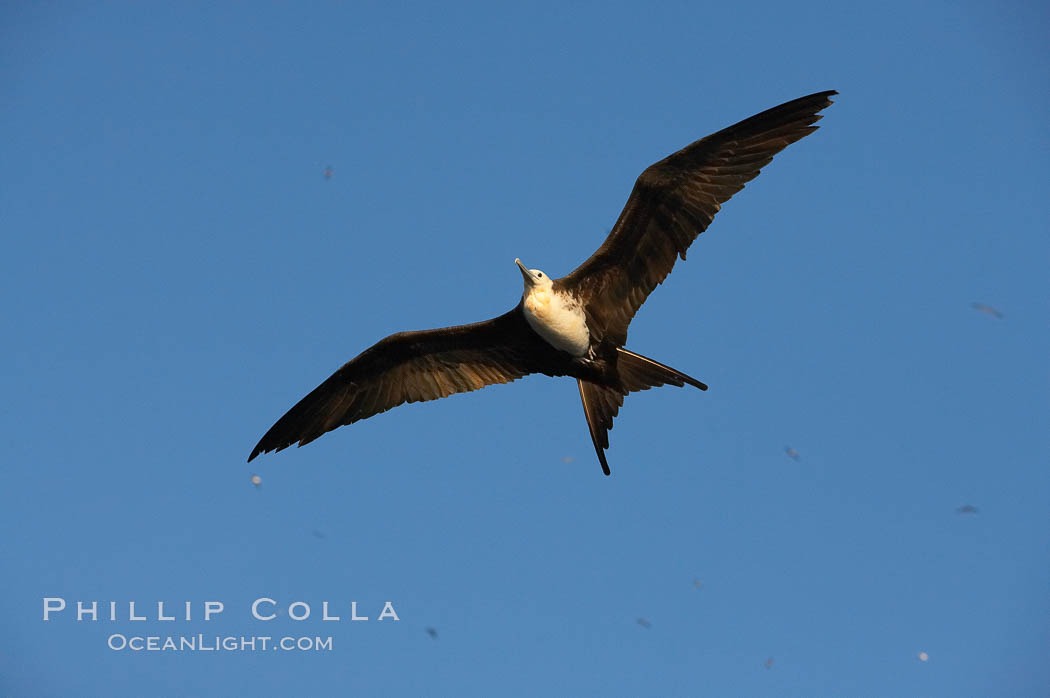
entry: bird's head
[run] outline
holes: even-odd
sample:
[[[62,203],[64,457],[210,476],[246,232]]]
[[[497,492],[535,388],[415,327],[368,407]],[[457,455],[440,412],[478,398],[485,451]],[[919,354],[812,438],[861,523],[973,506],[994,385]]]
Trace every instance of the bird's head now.
[[[552,286],[552,281],[545,273],[538,269],[527,269],[521,260],[516,258],[515,263],[519,268],[522,274],[524,281],[524,294],[527,295],[536,290],[550,290]]]

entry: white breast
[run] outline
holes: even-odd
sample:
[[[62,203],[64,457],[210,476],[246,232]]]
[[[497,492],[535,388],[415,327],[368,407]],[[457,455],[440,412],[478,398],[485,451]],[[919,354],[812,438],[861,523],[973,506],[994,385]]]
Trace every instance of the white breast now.
[[[526,319],[531,327],[552,346],[576,356],[583,356],[588,352],[590,339],[585,314],[579,302],[569,294],[557,293],[552,290],[541,288],[534,288],[525,297],[523,306]]]

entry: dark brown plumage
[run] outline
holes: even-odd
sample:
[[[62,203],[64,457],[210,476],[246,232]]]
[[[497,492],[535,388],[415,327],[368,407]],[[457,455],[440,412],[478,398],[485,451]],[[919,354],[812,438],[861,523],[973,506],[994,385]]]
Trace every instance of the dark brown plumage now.
[[[252,452],[249,461],[260,453],[283,449],[297,441],[301,447],[331,430],[372,416],[404,403],[439,399],[455,393],[472,391],[493,384],[510,382],[531,373],[546,373],[552,376],[562,362],[558,352],[532,331],[522,317],[519,304],[515,309],[489,321],[426,331],[403,332],[388,336],[346,364],[289,410],[266,434]]]
[[[788,102],[751,117],[697,141],[647,168],[638,178],[621,215],[603,245],[572,273],[555,282],[555,286],[602,301],[587,304],[589,328],[621,346],[626,343],[628,324],[649,295],[670,273],[678,257],[685,260],[688,247],[709,225],[723,203],[733,196],[784,148],[819,128],[813,125],[822,117],[816,113],[830,105],[835,91],[826,91]]]
[[[554,294],[561,294],[583,308],[590,349],[578,356],[554,347],[531,327],[521,304],[498,318],[469,325],[390,335],[350,361],[293,407],[261,438],[248,460],[264,452],[279,451],[297,442],[302,446],[329,431],[409,402],[432,400],[498,383],[506,383],[531,373],[576,377],[592,441],[605,474],[610,472],[605,456],[609,431],[626,394],[662,385],[692,385],[704,390],[708,386],[676,370],[625,349],[629,323],[651,292],[668,276],[679,256],[684,260],[689,246],[709,225],[722,204],[742,188],[781,150],[817,129],[818,112],[831,104],[832,90],[797,99],[761,113],[700,140],[647,168],[639,177],[624,209],[604,244],[576,270],[550,285]]]

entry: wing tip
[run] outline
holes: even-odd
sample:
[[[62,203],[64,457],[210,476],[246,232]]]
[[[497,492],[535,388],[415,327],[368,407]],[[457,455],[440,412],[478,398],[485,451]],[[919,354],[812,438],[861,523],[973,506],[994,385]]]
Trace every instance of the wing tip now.
[[[272,447],[267,447],[263,445],[263,441],[261,441],[255,446],[247,460],[248,464],[258,456],[262,454],[269,453],[274,450]]]
[[[834,102],[830,98],[839,94],[838,90],[831,89],[814,93],[805,97],[801,97],[799,101],[816,100],[822,100],[830,104]]]
[[[251,462],[255,458],[260,455],[279,452],[287,448],[296,443],[296,439],[287,442],[283,442],[275,438],[271,438],[268,432],[254,448],[249,457],[247,462]],[[300,446],[308,441],[299,441]]]

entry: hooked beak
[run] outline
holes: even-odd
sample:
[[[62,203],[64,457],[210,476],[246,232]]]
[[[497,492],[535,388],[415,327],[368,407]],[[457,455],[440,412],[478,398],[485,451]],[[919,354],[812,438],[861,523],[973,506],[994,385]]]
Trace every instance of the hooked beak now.
[[[537,280],[529,269],[524,266],[520,259],[516,258],[515,263],[519,268],[524,278],[525,282],[528,286],[535,284]]]

